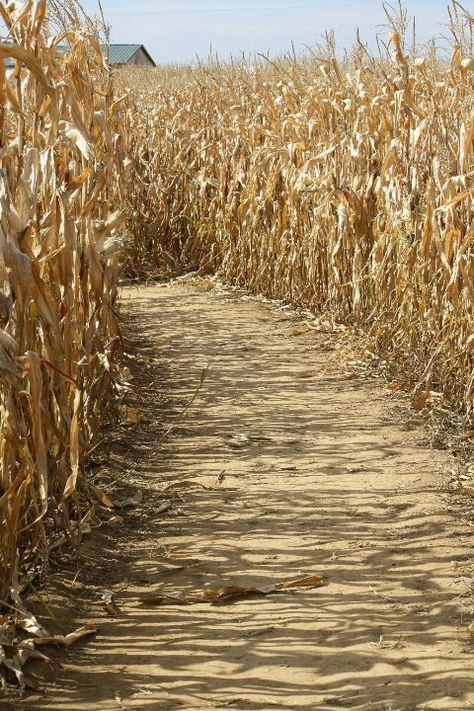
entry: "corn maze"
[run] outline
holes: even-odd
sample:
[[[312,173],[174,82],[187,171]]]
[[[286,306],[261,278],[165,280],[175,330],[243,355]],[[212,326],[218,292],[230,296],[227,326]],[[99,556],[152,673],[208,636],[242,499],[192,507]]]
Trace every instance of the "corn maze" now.
[[[451,59],[408,55],[401,35],[395,31],[390,38],[391,57],[374,58],[360,45],[343,61],[331,55],[220,64],[214,61],[192,68],[127,69],[115,76],[105,61],[96,34],[80,27],[55,35],[48,20],[46,1],[0,4],[9,39],[0,43],[0,244],[0,601],[6,602],[23,587],[21,581],[47,565],[49,549],[59,540],[77,541],[89,525],[84,461],[102,417],[102,405],[118,377],[119,331],[114,307],[125,232],[129,233],[127,268],[138,274],[163,274],[188,269],[219,276],[228,283],[320,313],[363,332],[366,345],[400,384],[411,388],[424,405],[434,393],[463,416],[468,430],[474,419],[474,85],[473,42],[455,41]],[[468,14],[464,20],[472,32],[474,21]]]

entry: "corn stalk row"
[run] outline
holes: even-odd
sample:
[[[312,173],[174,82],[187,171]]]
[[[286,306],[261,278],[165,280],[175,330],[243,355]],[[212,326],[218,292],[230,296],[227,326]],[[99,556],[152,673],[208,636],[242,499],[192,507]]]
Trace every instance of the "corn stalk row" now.
[[[474,225],[473,221],[474,169],[474,58],[456,44],[450,61],[442,61],[429,51],[425,57],[407,58],[401,36],[395,31],[391,37],[392,60],[372,59],[360,45],[351,58],[341,62],[332,56],[221,65],[215,62],[192,69],[125,70],[121,81],[132,90],[140,107],[140,117],[133,115],[134,154],[143,179],[137,187],[135,269],[151,258],[155,274],[181,267],[218,273],[226,281],[271,298],[306,307],[363,331],[369,348],[385,361],[386,367],[420,392],[438,391],[469,418],[473,416],[474,394]]]
[[[116,372],[114,358],[120,344],[115,311],[119,214],[112,209],[125,201],[126,175],[120,101],[114,101],[112,81],[96,36],[78,28],[55,36],[49,29],[45,0],[0,3],[0,14],[10,38],[0,44],[0,601],[18,592],[18,570],[33,572],[47,562],[49,549],[59,537],[76,540],[87,525],[87,512],[82,510],[78,493],[83,481],[84,456],[101,417],[101,409]],[[5,67],[7,57],[15,61],[12,70]]]

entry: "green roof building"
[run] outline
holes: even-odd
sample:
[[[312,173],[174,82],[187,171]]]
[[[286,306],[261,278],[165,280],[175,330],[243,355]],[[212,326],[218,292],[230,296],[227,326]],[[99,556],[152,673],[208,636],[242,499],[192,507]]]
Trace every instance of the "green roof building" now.
[[[143,45],[135,44],[112,44],[108,45],[100,45],[104,54],[109,60],[111,65],[116,66],[130,65],[155,67],[156,65],[151,56]],[[15,63],[12,58],[5,58],[5,64],[8,69],[13,68]],[[65,47],[58,47],[58,48],[65,52]]]
[[[148,66],[156,67],[156,65],[150,54],[148,52],[143,45],[135,44],[112,44],[108,46],[106,45],[102,45],[102,50],[109,59],[112,65],[120,66],[125,65]]]

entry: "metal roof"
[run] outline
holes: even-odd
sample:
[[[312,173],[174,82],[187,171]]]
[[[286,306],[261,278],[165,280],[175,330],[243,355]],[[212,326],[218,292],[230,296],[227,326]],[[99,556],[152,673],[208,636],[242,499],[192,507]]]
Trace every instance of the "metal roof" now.
[[[109,46],[105,45],[100,46],[106,57],[108,52],[111,65],[112,64],[126,64],[134,55],[138,50],[142,49],[153,64],[154,63],[148,52],[146,50],[142,44],[110,44]]]
[[[101,48],[105,56],[108,56],[111,64],[126,64],[134,55],[141,48],[154,66],[156,64],[143,45],[137,44],[111,44],[109,45],[101,45]],[[5,58],[5,64],[7,69],[15,67],[15,61],[11,58]],[[62,45],[57,48],[61,51],[65,51],[66,48]]]
[[[10,57],[5,57],[4,60],[5,68],[10,69],[14,67],[15,63],[14,59]],[[11,40],[12,41],[10,37],[6,37],[0,36],[0,41],[1,41],[6,44],[11,43]]]

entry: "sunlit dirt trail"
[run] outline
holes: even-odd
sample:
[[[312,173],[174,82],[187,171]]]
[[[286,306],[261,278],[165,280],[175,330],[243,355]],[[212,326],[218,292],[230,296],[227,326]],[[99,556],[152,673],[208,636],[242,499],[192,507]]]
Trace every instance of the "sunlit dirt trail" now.
[[[400,406],[395,418],[393,397],[385,389],[344,370],[330,346],[330,336],[304,329],[294,313],[223,292],[202,290],[189,283],[124,289],[123,310],[130,336],[126,349],[134,355],[136,392],[130,403],[141,411],[141,423],[124,428],[125,446],[116,435],[103,473],[143,494],[142,502],[125,515],[123,527],[107,523],[86,541],[80,573],[63,574],[60,595],[74,594],[69,616],[98,623],[98,637],[60,657],[64,665],[45,695],[33,695],[23,706],[69,711],[139,709],[352,709],[386,711],[474,709],[473,648],[467,628],[472,600],[471,540],[457,500],[442,490],[451,458],[425,444],[427,435],[412,422],[414,415]],[[313,574],[323,574],[326,585],[216,605],[192,599],[207,586],[246,585],[263,587]],[[162,437],[196,390],[203,370],[209,365],[208,374],[191,407],[163,444]],[[118,611],[110,616],[100,599],[104,588],[114,593]],[[169,600],[156,604],[161,594],[192,598],[186,606]]]

